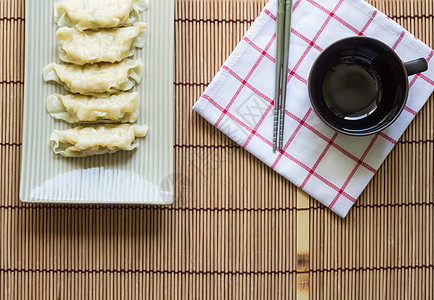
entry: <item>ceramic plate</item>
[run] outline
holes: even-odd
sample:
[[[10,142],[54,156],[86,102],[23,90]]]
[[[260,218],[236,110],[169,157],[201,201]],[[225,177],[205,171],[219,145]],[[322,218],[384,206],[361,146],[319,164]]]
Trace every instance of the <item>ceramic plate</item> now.
[[[147,138],[137,139],[139,148],[131,152],[120,152],[110,155],[95,156],[90,158],[70,159],[55,155],[51,149],[49,138],[53,129],[61,129],[72,128],[70,124],[52,119],[46,111],[45,102],[48,95],[55,93],[67,94],[59,85],[44,82],[42,74],[43,67],[52,62],[59,62],[58,45],[55,35],[57,27],[54,22],[53,15],[54,0],[26,0],[26,33],[24,122],[20,199],[24,202],[59,203],[77,203],[168,204],[173,202],[172,182],[173,166],[173,53],[174,31],[174,0],[150,0],[148,10],[142,14],[141,20],[148,24],[147,43],[144,48],[136,51],[135,58],[141,58],[144,63],[144,74],[142,82],[135,90],[139,91],[140,111],[138,124],[147,124],[150,128]]]

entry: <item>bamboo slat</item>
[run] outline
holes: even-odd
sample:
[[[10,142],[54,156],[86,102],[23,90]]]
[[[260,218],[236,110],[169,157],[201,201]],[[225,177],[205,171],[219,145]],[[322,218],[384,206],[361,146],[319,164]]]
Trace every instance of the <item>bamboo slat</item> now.
[[[434,299],[434,98],[430,99],[393,150],[346,219],[341,219],[312,199],[308,200],[292,185],[235,144],[191,110],[192,106],[264,6],[266,0],[177,0],[175,11],[175,142],[176,198],[172,207],[25,205],[19,202],[18,195],[22,133],[24,62],[24,0],[0,0],[0,299],[133,298],[203,298],[207,299],[252,298],[292,299],[306,297],[313,298]],[[373,4],[430,46],[434,46],[433,33],[434,4],[432,0],[369,0]]]

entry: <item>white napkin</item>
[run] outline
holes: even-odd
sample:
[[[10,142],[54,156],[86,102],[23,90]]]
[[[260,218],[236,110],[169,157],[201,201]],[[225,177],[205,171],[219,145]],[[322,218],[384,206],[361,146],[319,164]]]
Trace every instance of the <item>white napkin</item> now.
[[[289,82],[287,92],[284,146],[284,151],[273,153],[272,148],[273,126],[273,104],[275,80],[276,30],[277,0],[271,0],[264,9],[193,108],[207,120],[270,167],[342,217],[346,215],[412,120],[434,90],[434,51],[375,8],[362,0],[296,0],[293,6],[291,43],[289,53]],[[383,132],[366,137],[351,137],[337,133],[322,122],[312,109],[308,94],[307,81],[312,64],[324,48],[338,40],[353,36],[368,36],[382,41],[394,49],[404,62],[423,57],[429,61],[429,71],[409,78],[410,88],[407,106],[395,123]]]

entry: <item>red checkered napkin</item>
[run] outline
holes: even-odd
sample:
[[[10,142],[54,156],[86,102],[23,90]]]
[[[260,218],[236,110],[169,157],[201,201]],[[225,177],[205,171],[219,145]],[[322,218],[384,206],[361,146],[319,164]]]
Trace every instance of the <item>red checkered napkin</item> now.
[[[409,78],[410,88],[407,106],[396,122],[386,130],[378,134],[365,137],[351,137],[337,133],[325,125],[311,108],[307,86],[309,72],[316,57],[331,43],[350,36],[366,36],[378,39],[392,47],[404,62],[423,57],[430,61],[434,55],[434,51],[386,16],[362,0],[299,0],[294,2],[290,52],[289,81],[287,93],[284,146],[284,151],[273,153],[272,148],[273,126],[273,104],[275,81],[276,30],[277,0],[271,0],[254,23],[193,108],[207,120],[270,167],[341,216],[345,216],[410,123],[434,90],[434,61],[429,63],[429,71]]]

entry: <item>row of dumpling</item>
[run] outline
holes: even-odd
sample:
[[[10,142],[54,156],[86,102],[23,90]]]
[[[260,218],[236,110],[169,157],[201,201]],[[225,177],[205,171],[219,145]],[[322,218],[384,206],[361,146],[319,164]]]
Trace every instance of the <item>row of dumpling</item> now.
[[[146,0],[61,0],[55,3],[55,20],[59,27],[56,34],[60,47],[60,58],[64,64],[51,63],[42,70],[45,81],[55,81],[72,94],[65,95],[55,94],[47,98],[47,109],[52,117],[71,123],[84,123],[91,124],[61,131],[55,129],[50,138],[54,145],[54,152],[66,157],[79,157],[110,153],[120,150],[131,150],[135,148],[134,137],[144,137],[148,130],[147,126],[133,125],[138,119],[138,93],[129,91],[141,81],[143,64],[140,59],[133,59],[134,49],[143,47],[146,24],[138,22],[140,13],[146,9]]]

